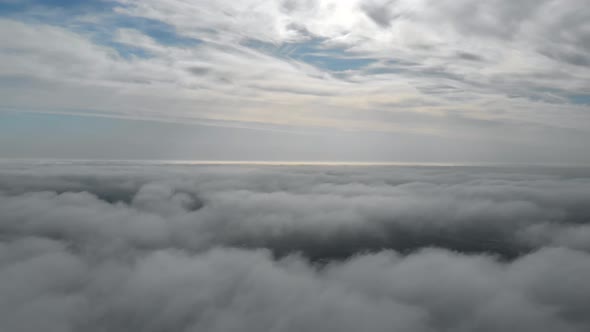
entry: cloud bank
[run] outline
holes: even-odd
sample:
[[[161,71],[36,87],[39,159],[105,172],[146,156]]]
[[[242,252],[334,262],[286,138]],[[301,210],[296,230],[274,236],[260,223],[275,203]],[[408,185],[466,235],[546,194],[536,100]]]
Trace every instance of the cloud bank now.
[[[590,171],[579,168],[287,166],[202,166],[120,163],[54,164],[4,163],[0,172],[0,328],[9,331],[171,331],[391,331],[508,331],[586,331],[590,326],[585,310],[590,303],[590,246],[589,210]]]

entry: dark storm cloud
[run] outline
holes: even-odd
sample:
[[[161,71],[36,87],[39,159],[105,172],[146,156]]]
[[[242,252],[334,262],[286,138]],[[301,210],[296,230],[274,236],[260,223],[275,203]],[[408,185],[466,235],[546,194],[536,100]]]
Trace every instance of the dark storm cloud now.
[[[200,331],[476,331],[587,331],[590,321],[584,310],[590,305],[590,289],[586,286],[590,273],[590,201],[590,170],[573,168],[465,167],[159,166],[155,164],[63,164],[42,166],[18,163],[1,167],[0,179],[0,329],[8,331]]]

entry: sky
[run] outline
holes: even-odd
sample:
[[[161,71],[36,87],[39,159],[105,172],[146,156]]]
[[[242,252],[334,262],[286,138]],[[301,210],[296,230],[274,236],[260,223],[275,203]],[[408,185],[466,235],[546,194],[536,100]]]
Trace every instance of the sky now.
[[[258,0],[229,1],[209,0],[0,0],[0,158],[255,160],[578,163],[590,163],[586,142],[590,141],[590,7],[585,0],[286,0],[280,1]]]

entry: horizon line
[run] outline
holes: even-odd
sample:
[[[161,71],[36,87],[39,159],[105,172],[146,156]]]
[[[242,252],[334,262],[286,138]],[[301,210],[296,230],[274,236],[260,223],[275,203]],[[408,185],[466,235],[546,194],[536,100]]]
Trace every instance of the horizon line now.
[[[287,160],[210,160],[188,159],[129,159],[65,158],[4,158],[0,157],[0,163],[22,162],[29,163],[74,164],[84,163],[93,164],[103,164],[108,163],[131,164],[135,163],[139,164],[156,165],[196,165],[194,166],[234,165],[289,166],[421,166],[444,167],[458,167],[462,166],[479,167],[493,166],[516,167],[590,167],[590,164],[576,163],[542,163],[520,162],[439,162],[401,161],[315,161],[303,160],[299,161]]]

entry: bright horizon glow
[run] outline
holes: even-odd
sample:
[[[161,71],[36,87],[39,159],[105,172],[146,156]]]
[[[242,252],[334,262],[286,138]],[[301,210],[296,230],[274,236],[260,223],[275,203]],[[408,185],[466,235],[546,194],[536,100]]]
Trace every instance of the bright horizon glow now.
[[[390,166],[459,167],[564,167],[579,168],[590,167],[590,164],[543,163],[503,163],[469,162],[456,162],[452,163],[438,162],[382,162],[378,161],[372,162],[340,161],[285,161],[239,160],[177,160],[155,159],[97,159],[39,158],[0,158],[0,164],[25,163],[58,165],[63,164],[84,164],[95,165],[99,164],[112,165],[176,165],[197,166],[201,165],[206,166],[222,165],[267,166]]]

